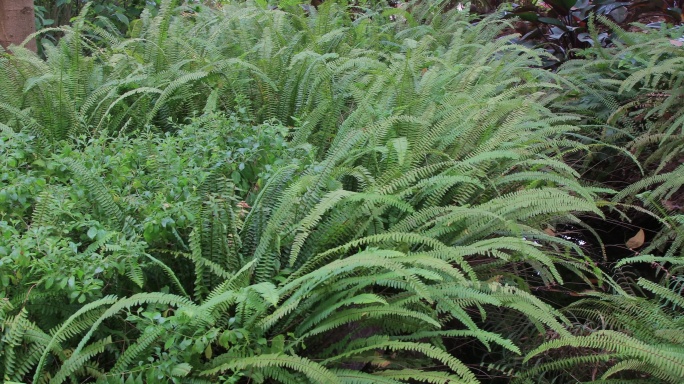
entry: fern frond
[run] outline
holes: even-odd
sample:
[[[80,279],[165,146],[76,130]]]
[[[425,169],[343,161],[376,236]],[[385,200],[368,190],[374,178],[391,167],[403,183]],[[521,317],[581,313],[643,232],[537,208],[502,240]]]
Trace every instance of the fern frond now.
[[[284,367],[304,374],[314,382],[325,383],[340,383],[339,378],[332,372],[320,365],[310,360],[296,356],[285,355],[281,354],[266,354],[259,356],[251,357],[233,358],[230,362],[199,372],[204,376],[210,376],[227,371],[233,371],[249,369],[267,369],[270,367]]]

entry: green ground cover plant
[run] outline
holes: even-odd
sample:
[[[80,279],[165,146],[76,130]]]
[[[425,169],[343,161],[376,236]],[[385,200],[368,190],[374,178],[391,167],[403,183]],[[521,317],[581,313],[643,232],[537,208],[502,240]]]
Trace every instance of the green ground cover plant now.
[[[328,1],[316,7],[283,2],[276,9],[265,2],[233,2],[214,7],[164,0],[155,11],[145,10],[121,33],[120,26],[90,16],[90,4],[69,24],[44,32],[64,35],[56,42],[43,38],[40,55],[18,46],[0,53],[0,372],[7,383],[368,383],[589,382],[680,383],[684,377],[684,333],[681,193],[682,71],[681,29],[666,28],[648,33],[626,32],[604,18],[592,19],[588,34],[609,27],[615,46],[585,49],[554,72],[544,68],[554,55],[518,44],[508,21],[493,15],[478,21],[448,2],[414,2],[406,9]],[[625,235],[627,253],[613,254],[600,225],[622,226],[631,231],[653,222],[646,233]]]

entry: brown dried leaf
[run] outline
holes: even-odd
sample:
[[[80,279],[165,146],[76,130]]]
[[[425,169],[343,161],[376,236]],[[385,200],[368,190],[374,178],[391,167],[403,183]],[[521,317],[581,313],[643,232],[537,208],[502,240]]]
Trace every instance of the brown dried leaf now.
[[[547,234],[547,235],[556,237],[556,234],[552,228],[548,227],[542,231]]]
[[[643,229],[640,229],[637,233],[636,235],[635,235],[626,242],[626,246],[630,249],[635,249],[640,247],[644,244],[645,240],[645,233]]]
[[[663,200],[664,201],[661,201],[663,207],[669,211],[674,211],[678,210],[683,211],[683,207],[676,202],[676,201],[667,200]]]
[[[684,46],[684,42],[677,40],[670,40],[670,43],[675,46],[680,47]]]
[[[677,209],[678,207],[673,201],[669,200],[663,200],[661,202],[664,208],[668,210],[669,211],[673,211]]]

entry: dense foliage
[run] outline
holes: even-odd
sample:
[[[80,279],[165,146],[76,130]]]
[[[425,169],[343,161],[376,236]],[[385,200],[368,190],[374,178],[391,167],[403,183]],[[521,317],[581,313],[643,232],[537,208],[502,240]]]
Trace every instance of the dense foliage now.
[[[2,377],[6,382],[199,383],[472,383],[492,381],[527,383],[608,382],[680,383],[684,378],[684,235],[682,150],[684,146],[684,52],[681,29],[663,26],[660,30],[626,32],[604,17],[590,17],[586,33],[598,42],[600,33],[610,34],[613,45],[594,44],[552,72],[544,68],[554,55],[518,43],[508,21],[494,15],[477,22],[449,2],[415,2],[406,8],[360,7],[329,1],[315,8],[284,1],[275,9],[265,1],[227,3],[217,8],[166,1],[129,21],[127,30],[103,17],[92,18],[90,3],[71,24],[59,27],[60,40],[42,39],[41,56],[18,46],[0,54],[0,304]],[[621,251],[605,235],[617,227]]]

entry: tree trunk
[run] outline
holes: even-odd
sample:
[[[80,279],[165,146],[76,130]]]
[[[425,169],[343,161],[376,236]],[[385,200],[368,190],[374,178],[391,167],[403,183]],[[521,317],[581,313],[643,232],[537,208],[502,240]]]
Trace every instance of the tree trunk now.
[[[20,45],[30,34],[35,33],[34,7],[33,0],[0,0],[0,45],[6,49],[10,44]],[[26,48],[36,51],[36,43],[34,38],[26,44]]]

